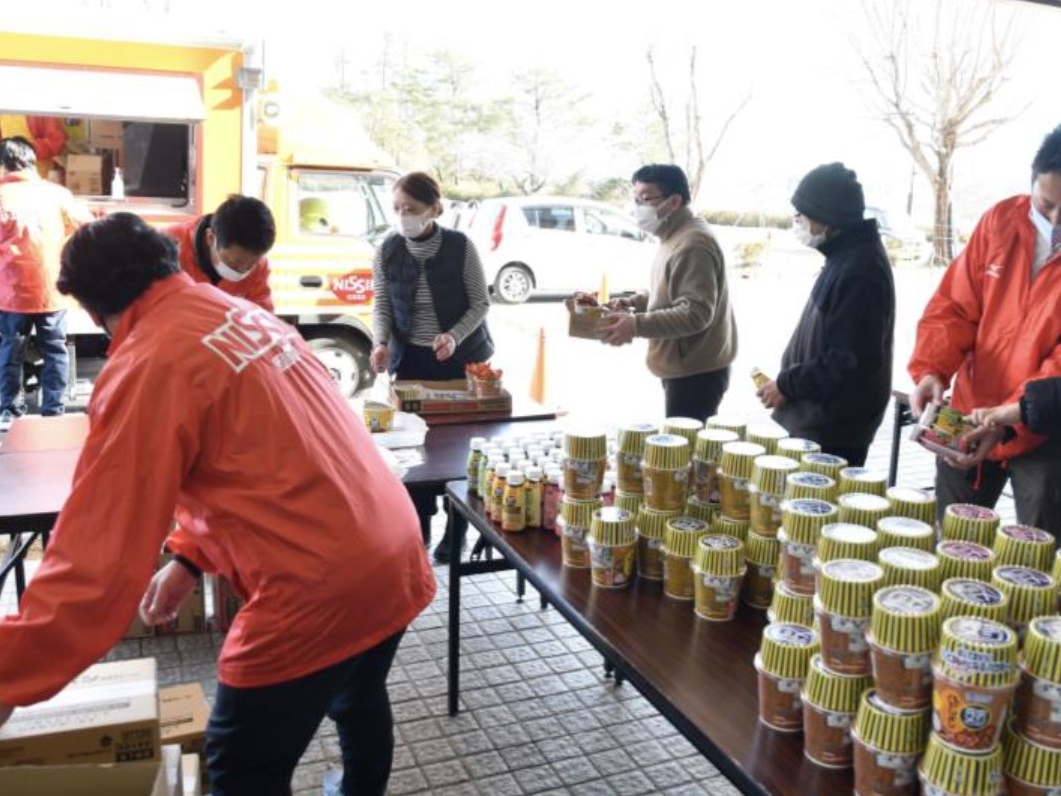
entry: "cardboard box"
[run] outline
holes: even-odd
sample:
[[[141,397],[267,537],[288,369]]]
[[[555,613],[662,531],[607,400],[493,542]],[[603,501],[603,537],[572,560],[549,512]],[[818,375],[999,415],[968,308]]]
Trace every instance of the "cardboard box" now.
[[[194,754],[186,754],[181,756],[181,764],[183,796],[201,796],[202,792],[202,785],[200,773],[201,768],[199,755]]]
[[[161,739],[164,744],[178,744],[185,753],[198,754],[203,751],[205,743],[205,735],[210,713],[210,706],[199,683],[190,683],[159,689],[159,706]]]
[[[46,701],[30,707],[16,709],[11,718],[0,730],[0,766],[34,765],[39,766],[130,762],[159,759],[161,747],[156,662],[153,657],[96,664],[90,667],[57,695]]]
[[[124,143],[123,122],[114,120],[91,119],[89,123],[87,139],[94,148],[101,149],[122,150]]]
[[[0,794],[7,796],[136,796],[181,796],[169,789],[163,764],[159,760],[118,764],[58,766],[31,766],[7,768],[0,768]]]
[[[102,155],[70,154],[66,156],[65,171],[65,185],[73,194],[80,195],[99,196],[103,194],[103,180],[104,160]]]
[[[392,405],[401,411],[422,415],[443,414],[488,414],[500,416],[510,416],[512,411],[512,397],[503,387],[499,396],[480,398],[468,391],[468,385],[465,379],[446,381],[398,381],[392,383],[390,397]]]
[[[604,337],[598,329],[599,322],[610,312],[606,307],[577,305],[571,297],[564,301],[569,314],[568,335],[576,338],[600,340]]]
[[[935,454],[945,456],[961,453],[965,454],[963,436],[974,428],[974,425],[965,418],[962,413],[949,406],[929,402],[918,421],[911,431],[910,438]]]

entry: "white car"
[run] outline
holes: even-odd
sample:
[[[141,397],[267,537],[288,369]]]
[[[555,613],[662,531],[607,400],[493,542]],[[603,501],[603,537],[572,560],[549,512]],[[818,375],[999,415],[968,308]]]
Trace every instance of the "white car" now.
[[[610,294],[616,294],[648,289],[651,263],[657,248],[656,239],[639,229],[628,215],[610,205],[586,199],[548,196],[520,196],[483,200],[473,207],[462,208],[458,225],[475,243],[482,258],[487,280],[496,299],[511,304],[524,302],[534,293],[569,293],[575,290],[597,290],[606,274]]]

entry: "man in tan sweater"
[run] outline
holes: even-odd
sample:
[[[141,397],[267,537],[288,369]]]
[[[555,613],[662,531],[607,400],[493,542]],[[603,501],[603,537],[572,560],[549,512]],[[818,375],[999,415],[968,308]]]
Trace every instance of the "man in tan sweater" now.
[[[687,177],[677,165],[652,163],[639,169],[632,177],[636,221],[643,230],[659,237],[661,245],[652,266],[650,290],[627,298],[615,299],[611,308],[633,310],[614,314],[602,321],[604,342],[617,346],[630,343],[636,336],[648,339],[647,366],[663,382],[666,417],[692,417],[702,421],[715,414],[729,383],[729,370],[737,351],[737,331],[729,299],[723,253],[708,225],[688,208],[691,198]]]

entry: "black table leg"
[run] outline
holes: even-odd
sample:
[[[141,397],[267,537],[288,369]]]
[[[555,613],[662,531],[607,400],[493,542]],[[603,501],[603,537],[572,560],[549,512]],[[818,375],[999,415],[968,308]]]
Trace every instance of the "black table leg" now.
[[[903,403],[896,397],[894,407],[892,436],[888,478],[887,482],[888,486],[892,486],[896,485],[899,457],[899,453],[904,415],[904,407]]]
[[[454,519],[456,511],[447,514],[447,528],[450,549],[449,570],[449,619],[448,682],[448,707],[449,715],[454,716],[458,713],[460,640],[460,585],[461,563],[461,546],[454,528]]]
[[[521,572],[517,572],[517,603],[521,603],[523,602],[526,590],[526,578]]]

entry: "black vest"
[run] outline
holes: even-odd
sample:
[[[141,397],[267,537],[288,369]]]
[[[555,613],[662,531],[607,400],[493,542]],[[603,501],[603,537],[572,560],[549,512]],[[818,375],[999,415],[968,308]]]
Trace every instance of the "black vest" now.
[[[393,314],[388,368],[391,373],[396,372],[411,333],[417,288],[421,266],[409,252],[403,236],[393,233],[381,245],[382,263]],[[444,332],[452,329],[468,310],[469,302],[464,285],[464,272],[467,238],[461,233],[440,227],[442,239],[439,251],[423,264],[439,327]],[[485,320],[457,346],[454,357],[459,364],[489,360],[495,348]]]

